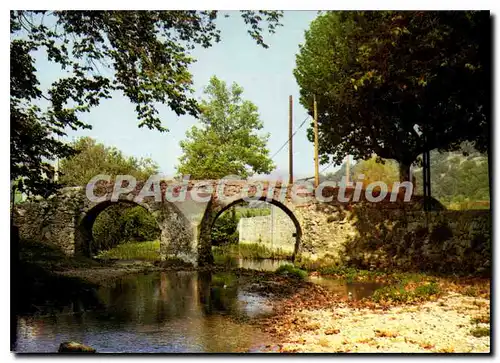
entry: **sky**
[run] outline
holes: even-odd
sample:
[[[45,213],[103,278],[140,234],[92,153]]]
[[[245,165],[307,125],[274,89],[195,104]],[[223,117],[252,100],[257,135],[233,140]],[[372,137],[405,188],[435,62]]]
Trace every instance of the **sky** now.
[[[251,101],[257,106],[264,125],[262,132],[270,134],[268,145],[272,157],[288,139],[288,119],[289,95],[293,95],[293,123],[295,131],[307,116],[307,111],[299,104],[299,88],[293,75],[295,64],[295,56],[304,40],[304,32],[309,28],[310,22],[317,17],[317,11],[285,11],[282,21],[283,26],[278,28],[275,34],[264,33],[265,42],[269,45],[268,49],[258,46],[248,34],[246,26],[237,12],[229,12],[231,16],[227,18],[221,16],[216,20],[221,33],[221,42],[207,49],[197,48],[191,54],[197,60],[190,68],[194,81],[195,97],[201,100],[203,88],[208,84],[210,77],[214,75],[230,84],[235,82],[244,88],[243,98]],[[186,131],[199,122],[190,115],[178,116],[166,106],[160,104],[158,108],[163,125],[170,130],[166,133],[139,127],[133,104],[124,96],[116,92],[111,100],[102,100],[100,105],[80,117],[92,126],[91,130],[68,131],[68,139],[72,140],[84,136],[89,136],[108,146],[114,146],[130,156],[151,158],[159,164],[160,172],[168,176],[176,174],[176,166],[182,151],[178,143],[185,138]],[[294,178],[310,177],[314,175],[314,151],[313,144],[307,140],[306,133],[311,121],[307,121],[296,134],[293,140],[294,160]],[[48,63],[44,54],[37,54],[36,61],[42,86],[51,82],[60,76],[60,69]],[[271,173],[270,178],[279,177],[288,178],[288,147],[284,147],[273,160],[278,167]],[[335,170],[339,167],[328,167],[325,172]],[[319,166],[322,171],[326,166]]]

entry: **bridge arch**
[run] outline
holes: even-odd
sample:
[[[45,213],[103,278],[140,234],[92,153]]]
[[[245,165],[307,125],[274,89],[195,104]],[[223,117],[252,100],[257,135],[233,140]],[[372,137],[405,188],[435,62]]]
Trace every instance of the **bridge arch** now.
[[[108,199],[99,203],[89,206],[76,221],[75,230],[75,253],[83,256],[91,257],[92,251],[92,243],[94,240],[92,229],[97,217],[105,210],[114,205],[122,205],[139,206],[147,211],[154,219],[160,231],[162,231],[162,226],[155,214],[148,204],[144,203],[139,203],[129,199],[120,199],[117,201],[112,201]]]
[[[211,232],[215,222],[221,215],[223,213],[234,206],[244,204],[250,201],[243,198],[232,199],[228,204],[218,204],[217,206],[209,205],[206,211],[206,213],[201,223],[199,243],[199,259],[198,263],[201,265],[213,263],[213,257],[211,251]],[[294,250],[292,256],[292,260],[295,260],[295,258],[299,252],[303,232],[299,221],[291,209],[281,202],[275,199],[270,199],[264,196],[259,198],[252,198],[251,201],[263,201],[279,208],[291,219],[296,229],[294,246]]]

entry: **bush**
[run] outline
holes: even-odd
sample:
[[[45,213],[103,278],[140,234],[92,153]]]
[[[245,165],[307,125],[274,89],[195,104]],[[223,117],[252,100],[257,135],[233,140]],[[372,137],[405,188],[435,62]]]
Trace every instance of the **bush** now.
[[[376,302],[387,301],[401,303],[411,303],[413,302],[427,300],[431,297],[440,293],[440,289],[437,283],[433,282],[419,285],[413,290],[408,290],[403,283],[401,283],[395,286],[386,286],[376,290],[372,296],[372,300]]]
[[[95,253],[112,248],[123,242],[131,242],[151,241],[159,238],[161,232],[154,217],[146,210],[142,207],[138,206],[130,207],[129,205],[115,204],[102,211],[97,217],[92,227],[93,237],[92,251]]]
[[[289,276],[303,280],[307,278],[308,275],[307,272],[298,268],[293,265],[289,264],[285,264],[277,268],[275,272],[276,274],[281,275]]]
[[[217,246],[228,244],[233,244],[238,243],[239,239],[237,228],[238,222],[236,218],[232,216],[232,213],[228,212],[224,212],[218,217],[213,226],[211,231],[211,235],[212,245]]]
[[[488,327],[477,327],[471,330],[471,335],[478,338],[483,337],[490,336],[490,328]]]

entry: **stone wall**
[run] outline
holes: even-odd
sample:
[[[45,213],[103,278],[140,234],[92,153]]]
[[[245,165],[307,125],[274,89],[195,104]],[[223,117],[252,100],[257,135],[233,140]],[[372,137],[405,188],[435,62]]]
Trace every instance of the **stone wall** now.
[[[278,207],[272,206],[270,215],[245,218],[241,218],[238,223],[239,243],[257,243],[262,244],[269,248],[276,249],[278,248],[291,253],[294,250],[296,229],[290,217]]]
[[[419,211],[400,209],[384,209],[360,204],[349,208],[334,208],[319,205],[308,207],[307,212],[303,209],[296,209],[295,213],[307,231],[304,235],[301,246],[301,254],[313,260],[327,258],[340,264],[346,264],[362,268],[395,268],[403,270],[411,270],[465,273],[489,273],[491,266],[491,212],[487,210],[459,211],[434,211],[427,214]]]
[[[317,203],[304,200],[298,204],[291,200],[289,187],[282,194],[279,186],[263,194],[277,199],[269,201],[281,209],[277,218],[293,218],[291,232],[300,231],[292,242],[300,241],[299,254],[312,259],[327,257],[339,263],[346,263],[365,268],[392,268],[433,270],[447,272],[489,271],[491,264],[491,211],[439,211],[431,212],[427,221],[425,213],[421,212],[421,198],[412,198],[412,203],[392,202],[369,203],[363,200],[357,203]],[[21,239],[30,239],[55,245],[71,256],[90,240],[89,230],[97,214],[109,204],[111,185],[104,185],[98,195],[107,195],[104,201],[92,203],[87,200],[84,188],[67,188],[52,198],[21,204],[16,207],[15,222],[19,229]],[[163,199],[157,203],[151,197],[140,204],[154,215],[162,232],[160,244],[161,258],[178,257],[190,262],[211,263],[211,248],[210,233],[213,222],[222,211],[241,200],[240,191],[245,182],[234,182],[225,189],[232,198],[223,198],[214,191],[208,193],[208,201],[200,204],[191,200],[180,202],[170,202]],[[131,203],[142,187],[139,183],[131,194],[121,196],[119,201]],[[275,241],[289,241],[284,237],[275,237]],[[337,190],[333,189],[326,192],[335,194]],[[284,234],[290,233],[286,226]],[[166,185],[162,184],[162,190],[167,189]],[[275,226],[284,222],[276,221]]]
[[[65,193],[45,199],[38,200],[24,203],[16,206],[14,216],[14,223],[19,229],[20,240],[30,240],[45,243],[59,248],[68,255],[73,255],[75,251],[75,231],[77,211],[80,203],[78,190],[69,189]]]

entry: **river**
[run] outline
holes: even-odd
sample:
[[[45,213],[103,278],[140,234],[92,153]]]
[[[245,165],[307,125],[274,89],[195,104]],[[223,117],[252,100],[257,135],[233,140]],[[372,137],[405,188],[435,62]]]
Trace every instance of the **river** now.
[[[18,317],[16,352],[56,352],[62,341],[77,341],[95,348],[98,352],[121,353],[244,352],[257,352],[273,342],[272,338],[250,324],[248,319],[272,313],[272,309],[264,297],[241,290],[233,273],[187,272],[179,271],[129,275],[99,288],[98,297],[101,302],[101,308],[84,312],[77,301],[60,312],[47,316]],[[378,286],[367,284],[355,285],[333,280],[315,278],[310,280],[333,289],[337,292],[359,298],[369,295]],[[286,261],[242,261],[237,262],[240,267],[268,270],[273,270]]]

